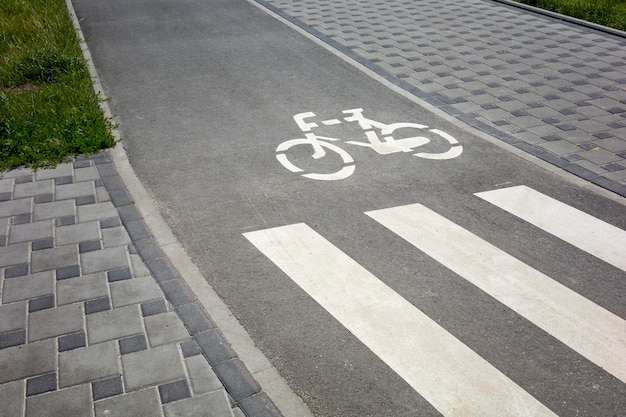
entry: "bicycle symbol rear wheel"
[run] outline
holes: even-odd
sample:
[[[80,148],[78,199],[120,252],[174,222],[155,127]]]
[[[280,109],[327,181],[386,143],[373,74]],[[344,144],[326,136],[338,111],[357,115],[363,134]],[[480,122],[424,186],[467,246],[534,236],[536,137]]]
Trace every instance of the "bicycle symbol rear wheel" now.
[[[331,181],[345,179],[354,173],[355,169],[354,161],[352,157],[349,153],[337,146],[323,141],[318,141],[317,144],[321,147],[338,154],[343,164],[337,172],[325,173],[305,173],[301,174],[303,177],[316,180]],[[311,148],[311,158],[320,159],[326,155],[325,151],[319,156],[315,157],[315,148],[309,139],[302,138],[289,140],[282,143],[276,148],[276,158],[285,168],[292,172],[297,173],[306,172],[290,161],[287,155],[287,152],[298,146],[305,145]]]

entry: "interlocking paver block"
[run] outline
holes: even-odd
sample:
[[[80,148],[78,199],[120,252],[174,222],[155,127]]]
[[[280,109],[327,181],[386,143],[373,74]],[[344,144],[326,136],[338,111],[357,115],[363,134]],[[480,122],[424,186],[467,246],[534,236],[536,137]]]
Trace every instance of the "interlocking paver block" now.
[[[2,410],[3,415],[10,416],[20,416],[24,415],[25,382],[24,380],[20,380],[4,384],[0,384],[0,410]]]
[[[84,324],[84,316],[82,304],[72,304],[50,309],[43,310],[29,314],[29,341],[33,341],[76,332],[83,330]]]
[[[53,229],[53,224],[51,220],[47,220],[43,221],[37,221],[35,222],[12,226],[9,232],[9,244],[31,241],[34,241],[40,239],[52,237]]]
[[[27,398],[26,403],[26,417],[87,417],[93,415],[91,398],[90,385],[85,384],[49,393],[39,395]]]
[[[64,200],[83,196],[88,195],[94,195],[95,189],[93,182],[82,182],[73,184],[57,185],[56,188],[56,200]]]
[[[164,299],[160,299],[149,301],[141,304],[141,310],[144,317],[147,317],[153,315],[167,312],[167,306]]]
[[[8,201],[3,202],[0,205],[0,217],[7,217],[14,216],[27,213],[30,213],[32,204],[32,199],[28,198],[24,198]]]
[[[34,206],[33,213],[33,217],[35,221],[47,219],[59,218],[63,217],[74,216],[75,206],[73,200],[67,200],[63,201],[58,201],[49,203],[37,204]]]
[[[0,247],[0,267],[4,267],[8,266],[21,264],[29,262],[29,243],[22,243],[20,244],[10,245],[8,246]]]
[[[35,172],[35,176],[36,180],[42,180],[70,176],[72,175],[72,165],[68,163],[58,164],[55,168],[42,169]]]
[[[13,190],[13,180],[9,178],[5,178],[7,179],[0,179],[0,193],[11,193]]]
[[[0,384],[11,381],[41,374],[55,371],[56,367],[56,348],[54,339],[45,340],[0,350]]]
[[[123,246],[128,245],[132,243],[130,238],[124,227],[116,227],[102,230],[102,236],[105,248],[116,246]]]
[[[76,182],[91,181],[96,180],[100,178],[97,168],[89,166],[90,167],[79,168],[74,170],[74,174]]]
[[[119,344],[120,352],[122,355],[136,352],[141,351],[147,349],[147,344],[145,336],[142,334],[138,335],[132,336],[119,340]]]
[[[0,333],[0,349],[2,349],[15,346],[22,345],[26,343],[26,332],[25,328],[20,330],[16,330],[4,333]]]
[[[138,306],[133,305],[87,315],[87,329],[89,344],[96,343],[112,340],[143,333],[143,328],[142,321]]]
[[[222,387],[222,384],[206,360],[203,355],[195,355],[197,356],[186,357],[185,362],[192,386],[194,394],[202,394],[216,390]]]
[[[27,304],[24,302],[9,303],[11,304],[0,305],[0,333],[3,333],[14,330],[22,329],[26,328],[27,320]]]
[[[102,400],[95,403],[95,417],[109,417],[113,416],[120,417],[127,417],[150,416],[158,417],[162,415],[160,406],[158,393],[156,387],[147,389]]]
[[[85,347],[63,352],[59,354],[59,387],[62,388],[89,382],[119,374],[115,342],[111,341],[106,343],[95,344]]]
[[[156,346],[168,343],[184,340],[189,337],[189,333],[174,311],[169,313],[164,313],[146,317],[144,320],[149,340],[151,346]]]
[[[203,331],[205,331],[215,327],[215,325],[202,308],[198,301],[192,303],[186,304],[177,308],[176,311],[180,316],[192,336]]]
[[[111,248],[108,248],[101,250],[84,253],[80,255],[83,273],[90,273],[128,267],[128,261],[125,247],[115,247]]]
[[[71,265],[78,265],[78,249],[77,245],[66,245],[59,247],[37,251],[32,253],[31,270],[35,272],[51,270]]]
[[[140,303],[162,297],[162,293],[160,288],[151,276],[144,277],[136,278],[111,283],[110,287],[113,304],[116,307],[132,304]]]
[[[38,273],[14,278],[5,279],[3,288],[2,299],[3,303],[8,303],[16,301],[25,300],[35,297],[47,295],[54,292],[54,275],[53,271],[46,271]]]
[[[119,395],[123,393],[123,388],[122,379],[120,375],[118,375],[113,377],[94,382],[92,384],[93,397],[94,401],[101,399]]]
[[[179,417],[190,416],[199,417],[228,416],[232,413],[228,399],[224,390],[213,392],[205,395],[197,396],[168,404],[163,407],[165,413],[165,417]]]
[[[105,273],[101,272],[57,281],[57,303],[60,305],[69,304],[81,301],[85,301],[102,297],[108,296],[108,287]]]
[[[14,190],[14,198],[18,199],[19,198],[31,197],[36,195],[45,194],[51,194],[53,191],[53,180],[41,180],[43,181],[38,181],[20,184],[16,184]]]
[[[91,240],[95,240],[100,238],[100,233],[97,220],[78,224],[65,226],[56,228],[56,241],[59,246]]]
[[[86,336],[84,330],[76,333],[66,335],[58,337],[58,351],[63,352],[79,348],[86,347]]]
[[[186,379],[182,379],[177,381],[172,382],[161,385],[158,388],[161,399],[161,403],[164,404],[170,403],[179,400],[190,397],[191,394],[188,383]]]
[[[46,374],[31,378],[27,380],[26,393],[27,397],[40,394],[47,392],[54,391],[57,389],[57,376],[56,372]]]
[[[99,203],[83,206],[77,207],[78,213],[78,218],[79,222],[84,222],[103,219],[114,217],[116,217],[118,213],[112,203],[108,202]]]
[[[255,394],[261,391],[261,388],[257,381],[253,379],[253,378],[241,360],[235,358],[218,364],[215,366],[215,370],[226,388],[236,402]]]
[[[176,345],[169,344],[156,347],[151,349],[125,355],[121,357],[125,384],[128,390],[132,390],[151,385],[157,385],[186,377],[184,371],[180,356]]]

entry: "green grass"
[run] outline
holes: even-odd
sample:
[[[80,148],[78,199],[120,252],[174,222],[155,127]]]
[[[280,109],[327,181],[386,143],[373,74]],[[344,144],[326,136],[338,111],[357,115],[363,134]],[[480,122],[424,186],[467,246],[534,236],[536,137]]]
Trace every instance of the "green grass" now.
[[[518,0],[522,3],[527,4],[544,9],[598,24],[624,31],[626,31],[626,0]]]
[[[75,31],[63,0],[0,0],[0,171],[19,166],[43,167],[52,166],[75,155],[95,153],[114,145],[114,139],[110,132],[112,124],[104,115],[99,106],[99,98],[93,91],[90,76],[83,59]]]

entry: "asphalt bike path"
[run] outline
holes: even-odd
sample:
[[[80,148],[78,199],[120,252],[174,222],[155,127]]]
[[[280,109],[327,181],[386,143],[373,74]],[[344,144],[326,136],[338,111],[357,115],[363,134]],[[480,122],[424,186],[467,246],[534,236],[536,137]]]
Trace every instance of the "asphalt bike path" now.
[[[103,84],[117,118],[131,164],[175,234],[210,285],[217,291],[269,360],[316,416],[613,415],[625,409],[626,389],[623,364],[626,275],[623,263],[624,206],[617,198],[529,162],[395,92],[254,5],[244,1],[183,1],[101,2],[77,0],[75,6]]]

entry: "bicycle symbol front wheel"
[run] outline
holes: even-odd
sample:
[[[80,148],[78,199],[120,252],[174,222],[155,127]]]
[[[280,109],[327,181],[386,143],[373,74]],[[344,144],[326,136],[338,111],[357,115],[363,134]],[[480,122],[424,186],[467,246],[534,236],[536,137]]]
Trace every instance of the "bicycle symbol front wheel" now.
[[[323,141],[318,141],[317,145],[327,150],[337,154],[340,158],[342,162],[342,166],[336,171],[328,173],[303,173],[302,176],[310,179],[327,181],[340,180],[347,178],[354,173],[355,169],[354,161],[349,153],[337,146]],[[320,155],[316,156],[315,148],[309,139],[302,138],[289,140],[282,143],[276,148],[276,158],[285,168],[292,172],[297,173],[305,172],[305,170],[292,163],[286,153],[295,153],[293,148],[305,145],[311,148],[310,158],[319,159],[327,155],[323,151]]]

